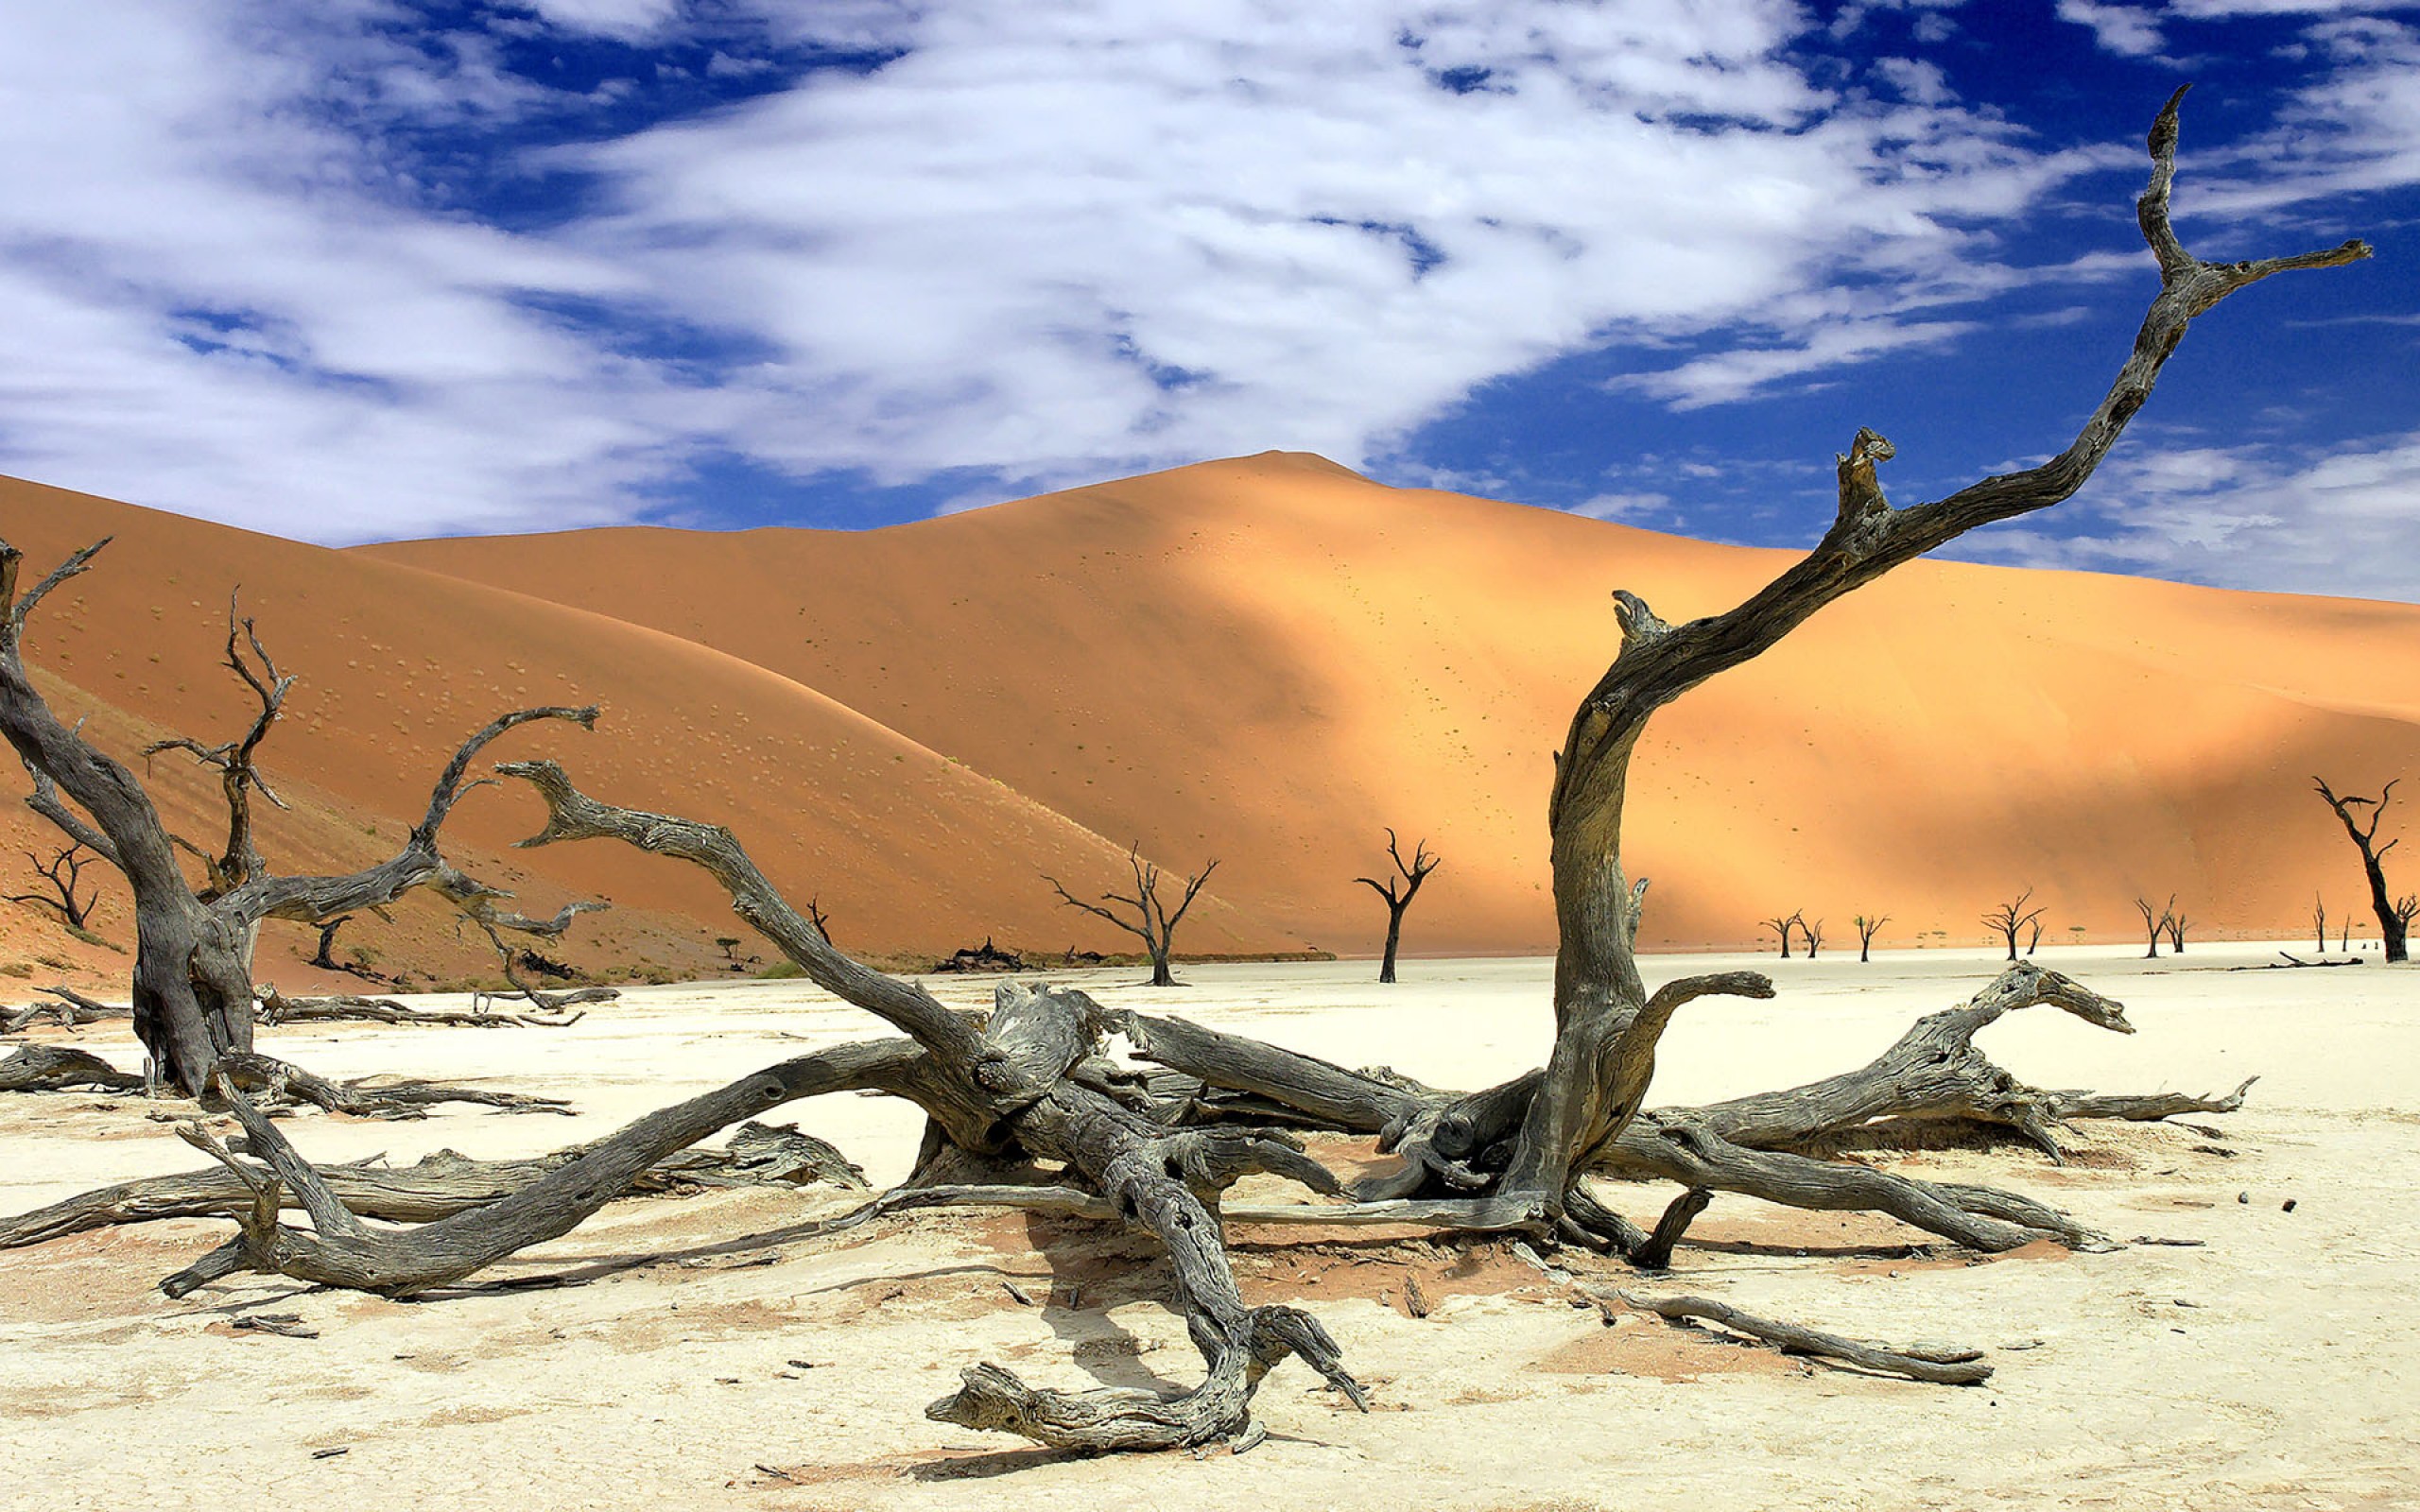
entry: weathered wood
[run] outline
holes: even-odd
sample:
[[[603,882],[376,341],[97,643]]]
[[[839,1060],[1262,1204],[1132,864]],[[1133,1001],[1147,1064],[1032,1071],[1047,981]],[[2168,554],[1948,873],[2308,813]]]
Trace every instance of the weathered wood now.
[[[519,1026],[565,1027],[579,1021],[580,1014],[560,1017],[494,1013],[476,1006],[469,1010],[417,1009],[391,999],[374,998],[350,994],[306,998],[291,998],[266,983],[259,990],[260,1022],[268,1025],[309,1022],[359,1022],[414,1025],[498,1027]]]
[[[1787,1353],[1837,1360],[1862,1369],[1932,1383],[1972,1385],[1982,1383],[1994,1373],[1979,1350],[1957,1346],[1915,1346],[1903,1349],[1867,1343],[1755,1315],[1712,1298],[1693,1296],[1653,1297],[1618,1290],[1609,1295],[1633,1308],[1653,1314],[1678,1324],[1693,1319],[1704,1319],[1737,1333],[1773,1345]]]
[[[2207,263],[2186,252],[2169,218],[2181,89],[2164,107],[2149,136],[2152,179],[2137,203],[2137,221],[2160,268],[2161,289],[2145,315],[2134,347],[2107,393],[2066,449],[2041,465],[1983,479],[1935,502],[1896,508],[1886,499],[1876,471],[1895,450],[1882,436],[1861,429],[1838,462],[1837,519],[1808,554],[1733,610],[1675,627],[1665,622],[1636,594],[1616,592],[1622,644],[1611,667],[1578,708],[1559,759],[1548,811],[1559,933],[1555,997],[1558,1040],[1497,1190],[1518,1195],[1552,1219],[1585,1152],[1621,1132],[1604,1122],[1596,1096],[1596,1063],[1609,1040],[1657,1032],[1634,1021],[1649,997],[1633,956],[1620,835],[1631,754],[1653,713],[1708,679],[1762,654],[1824,605],[1975,528],[2051,507],[2069,497],[2090,477],[2142,404],[2191,320],[2235,291],[2283,271],[2342,266],[2371,254],[2358,239],[2324,251],[2254,262]]]
[[[143,1090],[142,1076],[119,1071],[103,1058],[83,1050],[63,1046],[24,1045],[0,1061],[0,1092],[60,1091],[83,1086],[119,1091]]]
[[[533,1183],[583,1152],[578,1147],[529,1160],[477,1160],[442,1149],[405,1167],[389,1167],[374,1161],[319,1167],[326,1184],[355,1215],[393,1223],[424,1224],[498,1201]],[[864,1174],[826,1143],[791,1126],[744,1123],[722,1149],[694,1148],[679,1151],[642,1171],[617,1196],[722,1187],[827,1183],[863,1190]],[[249,1190],[222,1166],[122,1183],[75,1196],[0,1221],[0,1249],[21,1247],[105,1227],[166,1219],[234,1215],[251,1205]],[[287,1192],[283,1206],[300,1211],[300,1200]]]
[[[204,1090],[203,1106],[214,1107],[231,1091],[270,1103],[308,1103],[331,1112],[373,1119],[405,1120],[425,1118],[428,1108],[449,1102],[486,1106],[510,1112],[541,1112],[569,1115],[573,1111],[564,1100],[407,1078],[365,1077],[336,1082],[278,1058],[251,1052],[222,1054],[215,1070],[214,1088]]]
[[[306,1281],[401,1297],[450,1284],[522,1249],[566,1233],[627,1189],[643,1172],[718,1130],[798,1098],[855,1088],[897,1089],[896,1073],[919,1052],[906,1041],[887,1040],[846,1045],[783,1063],[646,1117],[555,1165],[535,1180],[496,1200],[407,1228],[372,1229],[361,1224],[337,1191],[220,1071],[216,1088],[245,1130],[252,1153],[267,1163],[275,1181],[292,1190],[314,1222],[311,1231],[293,1229],[276,1222],[277,1203],[239,1215],[243,1232],[231,1245],[161,1282],[168,1296],[182,1296],[232,1267],[281,1274]],[[249,1185],[269,1180],[195,1138]]]
[[[8,1016],[0,1022],[0,1034],[11,1034],[46,1020],[71,1030],[96,1021],[131,1018],[131,1005],[110,1005],[94,999],[62,984],[33,989],[60,1000],[54,1003],[37,1003],[6,1011]]]
[[[394,858],[345,877],[285,877],[268,873],[253,838],[251,794],[269,792],[257,773],[256,749],[280,714],[291,679],[279,673],[249,625],[231,614],[227,662],[256,696],[257,713],[243,737],[220,747],[182,739],[153,747],[184,749],[220,772],[229,810],[228,840],[215,856],[173,835],[135,773],[59,718],[33,684],[23,659],[25,632],[33,610],[57,586],[87,571],[107,539],[73,554],[30,589],[19,592],[23,554],[0,541],[0,731],[35,778],[29,804],[74,840],[93,850],[124,873],[134,901],[136,949],[131,988],[134,1028],[166,1083],[198,1096],[221,1055],[252,1049],[252,943],[260,921],[274,917],[307,923],[391,902],[407,889],[459,878],[437,852],[439,830],[464,791],[469,765],[489,744],[519,724],[564,719],[593,727],[596,709],[539,708],[510,713],[471,735],[440,776],[424,816]],[[176,858],[181,847],[202,857],[209,879],[199,889],[188,883]]]

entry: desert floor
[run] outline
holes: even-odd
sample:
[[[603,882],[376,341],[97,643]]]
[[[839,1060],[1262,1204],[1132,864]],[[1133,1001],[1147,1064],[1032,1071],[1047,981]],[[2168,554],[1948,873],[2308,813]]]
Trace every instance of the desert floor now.
[[[441,1298],[406,1304],[244,1276],[172,1303],[152,1283],[225,1237],[226,1223],[192,1219],[97,1231],[0,1256],[0,1504],[16,1507],[295,1505],[917,1507],[1968,1508],[2389,1508],[2420,1503],[2420,1328],[2407,1303],[2420,1210],[2420,975],[2401,970],[2227,971],[2273,956],[2267,946],[2203,945],[2153,964],[2116,947],[2044,948],[2042,958],[2124,1000],[2140,1033],[2121,1039],[2040,1007],[1987,1030],[1982,1045],[2028,1081],[2115,1091],[2221,1090],[2260,1074],[2245,1110],[2187,1127],[2087,1125],[2064,1169],[2024,1149],[1920,1153],[1898,1163],[1928,1177],[1988,1180],[2050,1198],[2113,1235],[2202,1242],[1975,1260],[1876,1218],[1798,1213],[1720,1197],[1652,1290],[1705,1292],[1756,1312],[1858,1336],[1984,1346],[1999,1371],[1983,1388],[1928,1387],[1814,1366],[1630,1314],[1611,1324],[1497,1244],[1265,1228],[1230,1236],[1248,1297],[1298,1299],[1323,1318],[1376,1402],[1363,1417],[1288,1364],[1257,1398],[1270,1436],[1250,1453],[1073,1459],[925,1420],[921,1410],[979,1359],[1054,1384],[1192,1383],[1198,1369],[1148,1247],[1086,1226],[998,1214],[912,1215],[820,1240],[808,1230],[857,1200],[835,1188],[635,1200]],[[299,1118],[287,1127],[316,1160],[529,1153],[601,1135],[630,1117],[807,1048],[880,1027],[796,982],[641,989],[567,1031],[350,1028],[266,1035],[263,1047],[326,1074],[483,1077],[574,1099],[578,1118],[461,1113],[409,1124]],[[1390,989],[1368,962],[1193,968],[1186,990],[1135,988],[1126,971],[1077,977],[1111,1003],[1178,1011],[1356,1065],[1380,1060],[1438,1085],[1475,1087],[1536,1064],[1549,1037],[1547,961],[1410,961]],[[1985,952],[1923,951],[1806,962],[1701,956],[1649,962],[1650,978],[1745,964],[1774,972],[1777,1001],[1695,1003],[1667,1039],[1652,1103],[1697,1103],[1848,1070],[1993,973]],[[198,1159],[137,1098],[20,1095],[0,1104],[0,1211],[17,1212],[109,1181],[195,1167]],[[785,1109],[886,1181],[905,1172],[920,1122],[907,1106],[851,1096]],[[259,1313],[296,1314],[316,1338],[235,1330]],[[1616,1202],[1649,1218],[1669,1192],[1614,1186]],[[78,1040],[130,1065],[124,1028]],[[989,981],[936,979],[945,998],[985,1001]],[[1404,1306],[1413,1279],[1434,1305],[1424,1320]]]

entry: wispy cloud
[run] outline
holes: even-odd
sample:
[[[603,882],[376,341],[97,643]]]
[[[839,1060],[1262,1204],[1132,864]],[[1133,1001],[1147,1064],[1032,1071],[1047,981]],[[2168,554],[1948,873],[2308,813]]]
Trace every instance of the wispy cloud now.
[[[1986,531],[1962,541],[1956,554],[1980,560],[2140,574],[2216,586],[2420,601],[2420,433],[2414,431],[2321,457],[2276,447],[2200,447],[2121,455],[2106,465],[2083,498],[2062,510],[2059,522],[2077,532],[2060,536],[2046,524]]]

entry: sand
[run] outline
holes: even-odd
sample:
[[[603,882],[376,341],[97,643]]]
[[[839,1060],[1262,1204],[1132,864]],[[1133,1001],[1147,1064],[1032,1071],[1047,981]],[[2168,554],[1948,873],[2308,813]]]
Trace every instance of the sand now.
[[[44,608],[28,643],[43,684],[121,757],[166,732],[222,739],[240,720],[240,689],[216,663],[233,587],[299,687],[263,762],[295,809],[264,822],[273,868],[353,869],[390,852],[456,742],[508,705],[599,701],[599,730],[517,730],[498,755],[554,754],[604,797],[728,823],[791,897],[820,900],[844,947],[936,958],[987,937],[1035,953],[1132,948],[1133,940],[1057,902],[1042,873],[1094,893],[1119,880],[1130,842],[1176,871],[1223,861],[1178,941],[1192,952],[1376,951],[1386,912],[1354,879],[1383,866],[1386,825],[1445,858],[1406,925],[1415,954],[1513,954],[1552,948],[1543,811],[1553,748],[1613,649],[1612,588],[1639,590],[1672,620],[1731,605],[1789,559],[1502,502],[1378,485],[1314,456],[1274,453],[1176,470],[877,531],[593,531],[327,551],[27,483],[0,480],[0,533],[43,565],[105,533],[117,542]],[[2339,914],[2360,895],[2354,855],[2308,781],[2372,794],[2420,749],[2420,607],[2193,589],[2136,579],[1916,562],[1819,614],[1782,646],[1676,703],[1648,731],[1633,779],[1626,861],[1655,881],[1643,937],[1674,948],[1746,946],[1762,918],[1801,909],[1841,941],[1857,913],[1892,915],[1886,943],[1979,944],[1979,915],[2030,886],[2052,941],[2125,938],[2136,895],[2177,899],[2200,938],[2298,933],[2317,893]],[[458,860],[547,912],[571,896],[611,897],[557,952],[596,975],[706,974],[732,929],[725,901],[697,874],[609,846],[510,850],[538,821],[528,798],[481,790],[448,827]],[[338,946],[450,982],[492,968],[438,906],[352,925]],[[0,908],[0,967],[101,984],[126,963],[23,906]],[[176,825],[206,838],[214,828],[207,775],[166,758],[150,776]],[[272,925],[264,972],[290,991],[327,984],[300,968],[313,935]],[[51,838],[32,815],[0,802],[0,859]],[[97,933],[130,943],[124,888],[108,885]]]
[[[2186,1126],[2089,1127],[2065,1169],[2022,1151],[1920,1153],[1896,1163],[1927,1177],[1986,1179],[2051,1199],[2113,1234],[2203,1241],[2088,1255],[1910,1256],[1921,1236],[1874,1217],[1802,1214],[1719,1198],[1660,1282],[1839,1332],[1987,1347],[2000,1373],[1970,1391],[1865,1378],[1628,1316],[1613,1326],[1494,1245],[1470,1252],[1396,1235],[1236,1233],[1247,1294],[1313,1307],[1377,1401],[1361,1417],[1288,1365],[1257,1399],[1271,1436],[1253,1452],[1073,1460],[924,1420],[920,1410],[978,1358],[1056,1383],[1190,1382],[1195,1364],[1145,1247],[1097,1228],[994,1214],[919,1216],[821,1241],[794,1230],[850,1205],[847,1194],[748,1192],[627,1202],[456,1295],[408,1305],[246,1277],[169,1303],[150,1284],[223,1236],[224,1222],[184,1221],[102,1231],[0,1256],[0,1506],[216,1508],[237,1501],[476,1507],[1060,1508],[1071,1505],[1528,1508],[2381,1508],[2420,1500],[2409,1258],[2420,1242],[2420,1016],[2409,970],[2225,971],[2271,957],[2265,946],[2194,947],[2182,960],[2046,946],[2042,958],[2124,1000],[2141,1033],[2121,1039],[2037,1008],[1987,1030],[1984,1047],[2027,1080],[2116,1091],[2207,1090],[2262,1075],[2243,1112]],[[625,1118],[803,1048],[867,1033],[867,1018],[792,983],[642,989],[567,1032],[348,1028],[267,1036],[268,1047],[328,1074],[488,1074],[576,1099],[579,1118],[451,1114],[410,1125],[300,1118],[289,1128],[314,1158],[527,1153],[603,1133]],[[1359,1064],[1377,1057],[1440,1084],[1470,1085],[1534,1064],[1547,1035],[1546,961],[1412,961],[1399,988],[1379,988],[1367,963],[1197,968],[1186,990],[1136,988],[1114,971],[1077,978],[1117,1004],[1169,1009]],[[1769,966],[1784,988],[1776,1001],[1696,1003],[1667,1040],[1653,1102],[1698,1102],[1847,1069],[1991,974],[1979,952],[1918,951],[1788,962],[1725,957],[1650,961],[1649,971]],[[133,1103],[63,1093],[0,1101],[0,1210],[16,1211],[109,1180],[192,1167],[193,1155]],[[784,1110],[887,1179],[905,1170],[918,1116],[886,1100],[846,1096]],[[316,1338],[235,1330],[259,1314],[293,1314]],[[1643,1217],[1668,1194],[1616,1186],[1614,1199]],[[123,1034],[79,1037],[122,1062],[133,1053]],[[938,991],[972,1003],[988,984],[942,979]],[[1435,1303],[1425,1320],[1403,1309],[1409,1280]],[[544,1276],[582,1284],[509,1290]]]

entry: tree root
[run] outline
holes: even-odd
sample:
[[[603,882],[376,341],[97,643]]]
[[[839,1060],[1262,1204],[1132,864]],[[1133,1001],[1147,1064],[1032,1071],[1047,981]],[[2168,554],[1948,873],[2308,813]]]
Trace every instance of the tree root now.
[[[1988,1380],[1994,1372],[1980,1350],[1952,1346],[1917,1346],[1901,1349],[1861,1342],[1748,1314],[1719,1300],[1697,1296],[1653,1297],[1617,1290],[1609,1296],[1634,1309],[1652,1313],[1679,1325],[1691,1318],[1708,1320],[1733,1332],[1771,1344],[1787,1353],[1838,1360],[1866,1371],[1895,1375],[1928,1383],[1974,1385]],[[1592,1296],[1606,1297],[1610,1294],[1583,1288]]]

